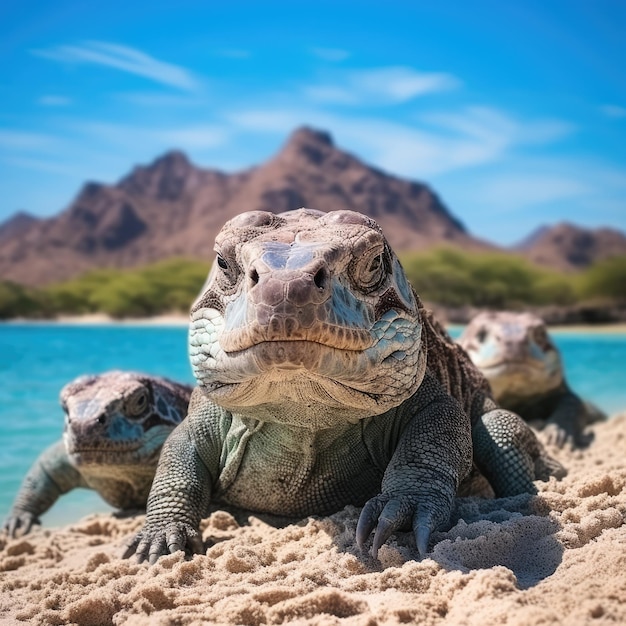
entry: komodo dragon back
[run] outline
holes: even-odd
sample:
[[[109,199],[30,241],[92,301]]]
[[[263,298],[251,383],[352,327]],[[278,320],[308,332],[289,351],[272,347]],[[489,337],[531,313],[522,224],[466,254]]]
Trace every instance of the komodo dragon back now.
[[[544,453],[528,426],[517,416],[497,408],[480,373],[424,309],[376,221],[353,211],[321,212],[305,209],[277,215],[261,211],[246,212],[228,222],[216,238],[216,259],[203,290],[192,307],[189,340],[190,358],[198,386],[191,399],[188,417],[165,443],[149,499],[145,527],[129,542],[126,556],[136,552],[139,560],[154,560],[175,550],[204,551],[198,527],[213,502],[288,516],[327,515],[349,504],[363,506],[355,540],[363,547],[373,530],[372,554],[399,528],[413,528],[419,554],[426,553],[432,531],[447,524],[458,488],[476,464],[499,496],[535,491],[533,480],[547,475]]]

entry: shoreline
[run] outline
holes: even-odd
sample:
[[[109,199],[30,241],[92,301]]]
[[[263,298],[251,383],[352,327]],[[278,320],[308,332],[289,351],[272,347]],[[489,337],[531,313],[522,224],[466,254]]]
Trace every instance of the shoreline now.
[[[112,325],[127,326],[167,326],[186,327],[190,323],[188,314],[176,313],[166,314],[149,317],[127,318],[117,319],[103,313],[95,313],[75,316],[61,316],[54,318],[31,319],[27,318],[15,318],[4,320],[0,320],[0,324],[9,325],[59,325],[82,326]],[[616,323],[586,324],[575,323],[570,325],[563,324],[553,325],[548,325],[549,332],[558,334],[577,333],[600,334],[626,334],[626,322],[617,322]],[[463,328],[464,324],[451,323],[446,325],[447,329]]]
[[[123,318],[117,319],[103,313],[96,313],[74,316],[61,316],[54,318],[42,318],[38,319],[24,318],[15,318],[0,321],[0,323],[8,325],[65,325],[86,326],[109,325],[132,326],[188,326],[189,322],[189,315],[185,314],[165,314],[148,317],[130,318]]]

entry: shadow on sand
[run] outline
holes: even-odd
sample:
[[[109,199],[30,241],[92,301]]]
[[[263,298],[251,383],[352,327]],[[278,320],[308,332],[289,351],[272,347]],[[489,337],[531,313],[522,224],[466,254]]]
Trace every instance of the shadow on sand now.
[[[564,549],[556,536],[561,527],[548,515],[549,509],[542,497],[525,494],[508,498],[488,499],[476,497],[457,498],[449,530],[434,533],[431,542],[431,550],[426,558],[433,560],[446,570],[467,573],[476,570],[502,566],[512,571],[516,578],[519,590],[531,588],[554,573],[561,563]],[[373,572],[385,569],[385,563],[372,558],[367,552],[359,550],[354,539],[360,508],[349,505],[332,516],[297,519],[264,514],[227,507],[228,514],[224,516],[225,527],[210,534],[206,547],[234,538],[238,527],[247,526],[255,519],[274,528],[284,528],[291,525],[305,526],[313,520],[339,550],[355,555],[367,571]],[[397,553],[392,566],[397,566],[406,561],[419,560],[412,532],[397,532],[388,543]],[[219,520],[212,516],[212,527],[219,526]],[[235,522],[229,532],[228,520]],[[225,510],[216,506],[212,511]]]

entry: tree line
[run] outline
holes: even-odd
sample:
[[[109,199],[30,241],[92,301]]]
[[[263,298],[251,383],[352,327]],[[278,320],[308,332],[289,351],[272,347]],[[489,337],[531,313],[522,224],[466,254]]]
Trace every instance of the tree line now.
[[[468,306],[497,309],[517,309],[530,306],[559,305],[565,306],[586,302],[626,305],[626,255],[599,262],[581,273],[568,274],[541,268],[520,257],[499,253],[473,253],[451,248],[439,248],[428,252],[404,254],[400,259],[409,279],[425,302],[452,307]],[[135,269],[104,269],[91,271],[78,278],[44,287],[31,288],[7,281],[0,281],[0,319],[19,318],[50,318],[60,315],[77,315],[100,312],[115,318],[152,316],[158,314],[187,311],[203,285],[210,268],[208,263],[190,259],[174,258]]]

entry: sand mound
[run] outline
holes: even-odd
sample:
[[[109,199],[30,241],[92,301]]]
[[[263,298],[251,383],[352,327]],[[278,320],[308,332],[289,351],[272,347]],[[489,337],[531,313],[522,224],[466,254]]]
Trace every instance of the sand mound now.
[[[164,558],[152,567],[119,558],[125,537],[140,528],[143,517],[121,520],[105,515],[93,516],[58,531],[42,530],[15,540],[0,539],[0,624],[160,625],[181,624],[278,624],[292,622],[315,624],[396,624],[401,623],[479,625],[626,623],[626,413],[596,427],[594,441],[586,451],[561,451],[557,455],[570,471],[562,482],[539,483],[540,495],[493,500],[459,499],[451,530],[436,534],[437,543],[429,557],[419,562],[411,534],[399,533],[380,550],[378,563],[357,551],[353,539],[359,510],[351,506],[328,518],[310,518],[294,523],[216,511],[204,523],[204,539],[212,543],[206,554],[186,561],[180,553]]]

